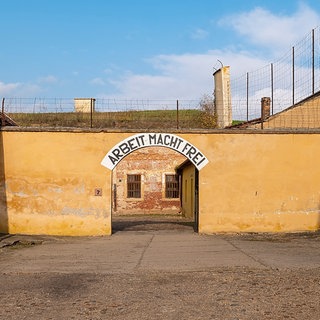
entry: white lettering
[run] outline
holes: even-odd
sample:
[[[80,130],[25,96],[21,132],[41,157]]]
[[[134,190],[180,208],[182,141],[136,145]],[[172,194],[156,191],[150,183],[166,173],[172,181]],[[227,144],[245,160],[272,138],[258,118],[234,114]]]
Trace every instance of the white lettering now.
[[[205,166],[208,162],[208,159],[194,146],[187,141],[173,134],[155,133],[146,133],[132,136],[122,141],[111,149],[104,158],[101,163],[104,166],[112,170],[122,158],[134,151],[141,148],[151,146],[165,146],[174,150],[182,154],[192,162],[197,168],[199,170]]]

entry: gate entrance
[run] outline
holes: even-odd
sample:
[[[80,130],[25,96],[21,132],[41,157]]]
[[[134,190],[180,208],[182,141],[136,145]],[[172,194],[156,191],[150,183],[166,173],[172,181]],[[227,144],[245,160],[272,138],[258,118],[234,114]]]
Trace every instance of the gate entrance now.
[[[122,216],[114,215],[113,213],[112,220],[112,234],[123,231],[160,231],[164,230],[168,231],[195,232],[195,222],[187,218],[180,216],[164,216],[154,215],[138,216],[132,215]]]
[[[132,153],[126,157],[113,169],[112,176],[112,226],[113,232],[124,230],[133,230],[138,231],[143,230],[184,229],[197,230],[197,226],[195,226],[195,205],[196,201],[195,186],[195,167],[182,155],[173,150],[162,147],[146,147]],[[187,171],[185,167],[190,167]]]
[[[130,137],[115,146],[105,157],[102,164],[112,169],[112,226],[113,232],[125,230],[143,230],[186,229],[198,231],[199,185],[199,177],[197,165],[200,169],[208,162],[205,156],[195,147],[180,137],[169,134],[143,134]]]

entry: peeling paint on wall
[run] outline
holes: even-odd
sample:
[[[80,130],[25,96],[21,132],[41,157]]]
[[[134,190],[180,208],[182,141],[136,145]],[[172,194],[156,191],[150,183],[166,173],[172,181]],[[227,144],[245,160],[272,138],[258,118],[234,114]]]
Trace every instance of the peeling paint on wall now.
[[[221,131],[221,133],[212,132],[200,133],[178,133],[180,138],[204,151],[209,162],[199,172],[199,233],[230,232],[279,232],[317,230],[320,224],[320,168],[319,164],[320,152],[320,132],[304,133],[273,132],[255,133],[239,133]],[[37,132],[25,131],[18,129],[2,130],[4,156],[3,165],[5,183],[2,187],[0,221],[0,232],[36,234],[67,235],[111,235],[112,188],[112,172],[100,165],[101,159],[120,141],[133,138],[131,132]],[[133,163],[127,162],[127,170],[134,171],[143,168],[144,153],[135,161],[141,165],[134,167]],[[96,187],[103,190],[102,196],[97,197],[93,194]],[[152,163],[152,170],[156,171],[158,160]],[[118,176],[117,183],[126,179]],[[156,187],[155,181],[151,179],[152,185]],[[169,201],[168,209],[174,205]]]

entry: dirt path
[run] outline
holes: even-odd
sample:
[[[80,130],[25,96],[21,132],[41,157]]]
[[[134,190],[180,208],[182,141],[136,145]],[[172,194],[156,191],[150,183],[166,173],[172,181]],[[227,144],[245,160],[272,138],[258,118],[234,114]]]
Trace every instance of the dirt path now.
[[[191,319],[247,320],[258,319],[297,319],[320,320],[320,233],[279,235],[243,234],[202,236],[194,233],[188,221],[169,221],[169,219],[142,220],[137,217],[128,220],[123,217],[114,222],[116,232],[110,237],[87,237],[81,238],[34,236],[12,236],[0,241],[0,280],[1,286],[0,307],[0,319],[12,320],[31,319],[39,320],[84,319],[96,320],[109,319],[138,319]]]

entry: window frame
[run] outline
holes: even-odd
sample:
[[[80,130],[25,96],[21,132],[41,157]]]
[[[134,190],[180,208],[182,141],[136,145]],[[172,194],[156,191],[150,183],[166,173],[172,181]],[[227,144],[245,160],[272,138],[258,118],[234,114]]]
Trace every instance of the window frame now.
[[[178,174],[172,173],[166,173],[164,176],[164,195],[165,199],[172,200],[176,200],[180,198],[180,179]],[[168,178],[172,178],[172,177],[176,178],[169,181],[168,182]]]
[[[142,175],[140,174],[127,174],[126,189],[126,194],[128,199],[141,199],[142,197]],[[132,181],[129,180],[133,179],[132,180]]]

